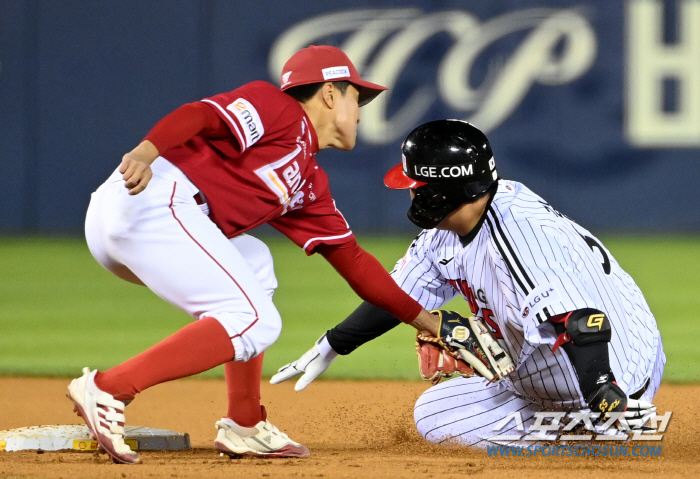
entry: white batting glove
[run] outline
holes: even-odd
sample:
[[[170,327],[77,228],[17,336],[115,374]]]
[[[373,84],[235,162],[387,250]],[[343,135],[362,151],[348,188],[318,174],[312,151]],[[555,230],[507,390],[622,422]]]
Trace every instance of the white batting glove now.
[[[301,391],[326,370],[331,364],[338,354],[332,348],[328,342],[324,334],[309,351],[308,351],[299,359],[280,368],[277,373],[270,380],[270,384],[277,384],[303,373],[295,385],[295,391]]]
[[[656,413],[656,406],[645,401],[642,401],[628,398],[627,408],[619,421],[622,430],[628,431],[633,430],[642,430],[646,429],[645,425]]]

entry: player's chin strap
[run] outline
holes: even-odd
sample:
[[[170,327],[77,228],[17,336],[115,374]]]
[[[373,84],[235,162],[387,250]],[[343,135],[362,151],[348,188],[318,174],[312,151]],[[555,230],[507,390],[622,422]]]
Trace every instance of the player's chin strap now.
[[[626,411],[628,397],[617,384],[610,368],[608,345],[611,339],[612,333],[610,322],[604,312],[590,308],[585,308],[549,319],[553,324],[558,337],[553,348],[553,353],[561,346],[568,356],[577,374],[581,391],[588,405],[592,411],[601,413],[601,417],[607,413]]]

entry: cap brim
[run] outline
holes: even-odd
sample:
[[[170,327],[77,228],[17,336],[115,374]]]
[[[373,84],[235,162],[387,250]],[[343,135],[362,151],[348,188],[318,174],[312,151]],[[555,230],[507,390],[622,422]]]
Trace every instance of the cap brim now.
[[[379,95],[383,91],[387,90],[388,88],[383,86],[362,80],[348,80],[353,84],[359,88],[359,96],[358,101],[360,106],[363,106],[367,104]]]
[[[412,179],[404,174],[402,164],[399,164],[389,170],[385,176],[384,182],[387,187],[394,189],[410,189],[425,185],[426,183]]]

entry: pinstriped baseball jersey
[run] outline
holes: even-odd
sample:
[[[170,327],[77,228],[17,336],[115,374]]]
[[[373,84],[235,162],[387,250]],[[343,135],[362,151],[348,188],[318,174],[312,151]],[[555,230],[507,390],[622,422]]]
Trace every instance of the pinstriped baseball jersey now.
[[[630,276],[623,271],[607,249],[588,231],[561,214],[522,184],[500,179],[497,191],[492,197],[480,222],[467,237],[460,237],[455,233],[436,229],[423,231],[414,241],[406,254],[397,264],[392,274],[399,285],[427,309],[437,309],[458,294],[463,295],[473,313],[484,319],[501,345],[508,350],[518,369],[505,380],[505,386],[513,392],[547,408],[586,408],[575,373],[564,351],[551,352],[556,336],[552,324],[546,321],[548,317],[587,307],[604,311],[611,321],[613,332],[610,347],[610,363],[619,385],[628,395],[640,390],[650,376],[660,343],[656,322],[641,292]]]

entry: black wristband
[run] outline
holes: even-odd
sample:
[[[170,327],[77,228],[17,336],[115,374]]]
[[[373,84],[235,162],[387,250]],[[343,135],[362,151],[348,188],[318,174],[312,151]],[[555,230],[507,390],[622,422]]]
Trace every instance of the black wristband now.
[[[401,323],[401,321],[389,313],[366,302],[364,302],[342,322],[327,332],[327,339],[332,348],[340,355],[347,355],[363,344],[378,337],[392,329]]]

